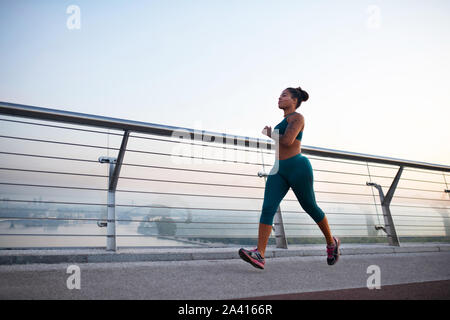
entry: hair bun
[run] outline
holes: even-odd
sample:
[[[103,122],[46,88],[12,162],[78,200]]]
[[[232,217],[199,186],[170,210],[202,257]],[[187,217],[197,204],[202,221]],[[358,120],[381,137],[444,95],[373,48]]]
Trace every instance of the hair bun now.
[[[302,101],[307,101],[309,98],[309,94],[305,91],[300,88],[302,87],[295,88],[297,89],[295,90],[299,91],[301,98]]]

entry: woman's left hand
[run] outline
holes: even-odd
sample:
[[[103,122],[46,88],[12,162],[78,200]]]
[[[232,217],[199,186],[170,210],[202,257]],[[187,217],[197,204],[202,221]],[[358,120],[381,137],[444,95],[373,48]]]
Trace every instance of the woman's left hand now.
[[[272,133],[272,128],[269,126],[265,126],[265,127],[262,131],[263,134],[269,137],[271,137]]]

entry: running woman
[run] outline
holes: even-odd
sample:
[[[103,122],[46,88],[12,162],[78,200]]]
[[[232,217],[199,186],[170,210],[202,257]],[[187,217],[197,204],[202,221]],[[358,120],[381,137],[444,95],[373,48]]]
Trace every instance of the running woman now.
[[[325,237],[327,244],[327,262],[329,266],[338,262],[340,241],[337,237],[332,236],[326,215],[316,203],[313,185],[313,171],[309,159],[301,154],[301,140],[305,123],[303,115],[295,111],[303,101],[307,101],[309,97],[308,93],[300,88],[289,87],[282,92],[278,101],[278,107],[284,111],[284,118],[274,129],[278,129],[278,133],[269,126],[263,129],[262,133],[273,139],[279,152],[274,159],[279,164],[273,167],[268,176],[266,181],[263,205],[259,223],[258,240],[257,248],[253,250],[240,249],[239,254],[242,259],[257,268],[264,269],[265,263],[264,255],[269,237],[271,233],[274,216],[282,199],[291,187],[301,206],[317,224]]]

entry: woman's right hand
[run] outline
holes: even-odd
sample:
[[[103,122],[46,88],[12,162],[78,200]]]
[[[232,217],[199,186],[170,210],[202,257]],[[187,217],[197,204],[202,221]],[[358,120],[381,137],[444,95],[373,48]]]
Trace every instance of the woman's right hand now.
[[[262,130],[262,134],[267,135],[265,136],[271,137],[272,133],[272,128],[269,126],[264,126],[266,127]]]

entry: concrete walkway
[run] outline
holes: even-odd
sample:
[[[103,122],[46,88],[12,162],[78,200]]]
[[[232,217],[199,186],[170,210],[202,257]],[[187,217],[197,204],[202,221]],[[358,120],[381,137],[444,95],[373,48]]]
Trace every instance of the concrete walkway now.
[[[120,248],[115,252],[108,252],[104,248],[86,249],[26,249],[0,250],[0,265],[32,264],[77,263],[127,262],[164,261],[220,260],[235,259],[239,259],[238,251],[239,247],[225,247],[217,248],[199,247],[193,248],[179,247],[175,248],[168,247],[164,248]],[[450,243],[405,243],[400,247],[394,247],[384,244],[341,244],[341,255],[382,254],[436,252],[450,251]],[[266,258],[291,257],[325,256],[326,250],[324,245],[292,245],[287,249],[279,249],[269,246],[266,251]]]
[[[299,293],[316,292],[315,299],[326,295],[325,291],[361,288],[365,292],[374,266],[379,269],[380,289],[376,289],[378,298],[389,298],[392,294],[391,285],[438,281],[445,285],[450,278],[450,251],[427,251],[407,253],[386,253],[356,254],[356,247],[351,255],[349,248],[334,267],[327,265],[325,255],[275,257],[266,259],[266,269],[260,270],[239,259],[218,260],[217,253],[208,255],[213,259],[205,260],[115,262],[107,262],[0,265],[0,299],[116,299],[137,300],[141,299],[160,300],[201,300],[238,299],[267,296],[289,295],[295,299],[303,297]],[[359,299],[361,290],[357,290],[340,296],[343,299]],[[74,266],[78,269],[79,288],[73,286]],[[449,299],[448,290],[443,291],[436,298]],[[309,251],[302,249],[301,254],[311,254],[318,251]],[[423,286],[416,286],[407,290],[422,290]],[[359,248],[367,252],[368,248]]]

